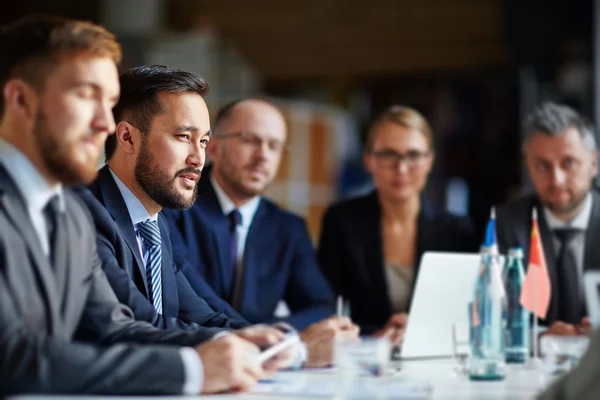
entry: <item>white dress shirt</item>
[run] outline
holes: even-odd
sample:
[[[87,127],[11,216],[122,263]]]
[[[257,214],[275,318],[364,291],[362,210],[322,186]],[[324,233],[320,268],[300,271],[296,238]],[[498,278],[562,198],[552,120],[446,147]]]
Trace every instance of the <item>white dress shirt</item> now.
[[[110,173],[115,181],[124,200],[130,216],[135,231],[141,257],[143,260],[146,249],[146,246],[139,233],[137,225],[148,220],[157,221],[159,214],[150,215],[146,209],[136,196],[131,191],[118,177],[109,167]],[[193,348],[189,347],[182,347],[179,351],[184,367],[185,379],[183,389],[183,393],[187,395],[198,395],[202,389],[204,372],[201,359]]]
[[[580,291],[580,295],[584,297],[583,273],[584,265],[585,243],[587,230],[591,215],[593,201],[591,193],[588,193],[584,201],[582,209],[577,216],[567,223],[563,222],[552,215],[550,211],[545,207],[543,208],[544,214],[553,238],[552,243],[555,252],[558,256],[561,250],[561,241],[552,233],[556,229],[575,229],[582,230],[568,244],[572,251],[575,257],[577,271]]]
[[[43,211],[50,199],[57,195],[59,196],[59,211],[65,212],[65,205],[62,185],[58,184],[50,186],[27,157],[11,144],[0,138],[0,161],[14,182],[18,190],[25,201],[28,213],[45,255],[49,257],[50,251],[49,246],[50,241],[44,216]]]

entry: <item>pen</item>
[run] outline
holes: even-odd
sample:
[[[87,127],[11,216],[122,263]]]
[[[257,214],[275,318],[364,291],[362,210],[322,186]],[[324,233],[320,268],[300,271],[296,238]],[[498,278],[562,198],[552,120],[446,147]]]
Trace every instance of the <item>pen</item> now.
[[[337,317],[343,317],[344,315],[344,306],[343,301],[344,303],[343,297],[342,295],[338,295],[337,300],[337,309],[336,313]]]
[[[337,300],[336,313],[337,317],[349,317],[350,315],[350,305],[349,301],[345,301],[342,295],[338,295]]]

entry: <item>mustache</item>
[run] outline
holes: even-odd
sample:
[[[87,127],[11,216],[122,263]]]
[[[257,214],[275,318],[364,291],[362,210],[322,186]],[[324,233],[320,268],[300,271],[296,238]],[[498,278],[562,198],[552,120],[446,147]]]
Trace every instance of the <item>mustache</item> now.
[[[175,177],[177,177],[183,174],[195,174],[199,180],[202,174],[202,169],[196,169],[192,167],[188,167],[181,170],[180,170],[176,173]]]

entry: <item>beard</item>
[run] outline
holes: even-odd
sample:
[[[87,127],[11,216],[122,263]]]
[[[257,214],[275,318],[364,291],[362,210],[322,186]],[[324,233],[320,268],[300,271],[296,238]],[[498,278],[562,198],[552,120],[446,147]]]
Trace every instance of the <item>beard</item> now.
[[[585,191],[578,194],[574,194],[573,199],[567,203],[563,205],[559,205],[552,202],[542,201],[543,205],[549,209],[549,210],[558,214],[565,213],[569,213],[576,210],[585,200],[588,193],[588,191]]]
[[[226,185],[234,192],[236,197],[244,199],[247,199],[262,195],[270,184],[272,179],[267,177],[263,182],[246,182],[243,174],[246,169],[250,169],[261,164],[261,162],[256,162],[252,164],[248,164],[240,167],[235,165],[231,160],[230,155],[224,148],[223,153],[219,163],[214,166],[219,175]]]
[[[49,126],[46,114],[41,110],[39,110],[34,120],[33,132],[41,158],[47,169],[59,182],[66,186],[78,184],[89,184],[96,178],[99,153],[90,159],[84,160],[76,147],[76,142],[72,141],[63,141],[57,140],[61,135],[55,134]],[[92,136],[92,133],[87,136]]]
[[[198,170],[191,167],[183,169],[177,172],[174,177],[171,177],[157,166],[154,160],[154,157],[148,149],[145,139],[143,137],[140,152],[134,170],[134,175],[137,182],[149,197],[163,208],[169,208],[179,210],[184,210],[190,208],[196,200],[198,195],[198,185],[197,182],[193,190],[192,196],[188,199],[177,191],[175,181],[179,175],[186,173],[192,173],[199,174]]]

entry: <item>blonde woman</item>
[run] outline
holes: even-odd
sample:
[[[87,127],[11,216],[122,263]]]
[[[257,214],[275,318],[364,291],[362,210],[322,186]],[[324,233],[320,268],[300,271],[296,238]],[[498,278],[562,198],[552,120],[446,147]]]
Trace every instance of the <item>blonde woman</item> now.
[[[424,251],[471,251],[477,248],[470,219],[451,215],[423,199],[422,192],[434,162],[433,137],[429,124],[421,114],[409,107],[393,106],[386,110],[375,120],[368,133],[364,155],[365,166],[372,176],[376,189],[368,195],[340,202],[330,207],[324,216],[319,251],[320,264],[334,291],[349,301],[352,320],[361,327],[361,333],[389,337],[396,345],[400,342],[404,331],[420,259]]]

